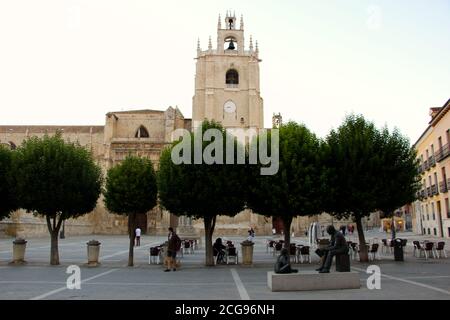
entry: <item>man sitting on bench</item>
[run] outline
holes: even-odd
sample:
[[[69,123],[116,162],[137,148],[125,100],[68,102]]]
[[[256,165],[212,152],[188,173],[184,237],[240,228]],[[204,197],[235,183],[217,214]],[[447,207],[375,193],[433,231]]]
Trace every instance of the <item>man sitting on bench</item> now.
[[[322,262],[322,266],[316,270],[320,273],[329,273],[332,262],[334,256],[342,254],[348,254],[348,248],[346,240],[343,234],[335,229],[334,226],[331,225],[327,227],[327,233],[331,236],[330,245],[326,248],[322,249],[318,249],[316,252],[319,256],[323,257]]]

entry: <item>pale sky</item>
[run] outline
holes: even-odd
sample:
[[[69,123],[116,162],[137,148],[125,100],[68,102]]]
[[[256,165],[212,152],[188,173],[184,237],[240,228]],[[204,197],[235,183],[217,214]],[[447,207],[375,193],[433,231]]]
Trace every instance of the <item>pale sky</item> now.
[[[290,119],[303,123],[320,136],[325,136],[331,128],[337,127],[349,112],[361,113],[380,126],[397,127],[414,142],[425,129],[429,120],[429,107],[441,107],[450,97],[450,1],[446,0],[327,0],[284,0],[276,1],[246,0],[210,1],[89,0],[0,0],[0,125],[60,124],[65,125],[103,125],[106,112],[136,109],[164,109],[177,105],[186,118],[191,118],[197,38],[200,38],[202,49],[206,50],[210,34],[215,47],[218,14],[230,9],[244,16],[246,48],[251,34],[260,44],[261,95],[264,100],[265,127],[270,127],[273,112],[281,112],[284,120]]]

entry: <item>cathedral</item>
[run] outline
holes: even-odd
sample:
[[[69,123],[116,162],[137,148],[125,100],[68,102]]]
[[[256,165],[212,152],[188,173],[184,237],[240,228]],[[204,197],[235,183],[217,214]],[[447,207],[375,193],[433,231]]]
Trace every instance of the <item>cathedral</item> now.
[[[217,121],[232,132],[235,129],[264,129],[263,101],[260,91],[259,52],[258,43],[251,38],[246,42],[244,35],[244,23],[242,15],[238,23],[235,15],[228,11],[224,19],[219,16],[217,27],[217,42],[214,48],[210,37],[207,49],[202,50],[198,41],[196,59],[195,90],[192,103],[192,119],[186,119],[177,107],[169,107],[165,110],[135,110],[106,113],[104,126],[0,126],[0,143],[7,145],[13,149],[28,137],[50,135],[61,132],[64,139],[78,142],[91,150],[95,160],[106,176],[107,170],[124,159],[129,154],[147,157],[151,159],[157,171],[160,152],[174,140],[173,132],[177,129],[195,130],[205,119]],[[127,234],[127,218],[109,213],[104,206],[101,196],[94,211],[75,220],[71,219],[65,222],[65,234],[70,235],[93,234]],[[257,235],[272,235],[273,232],[280,233],[283,228],[281,221],[256,214],[247,209],[234,217],[219,217],[216,224],[215,235],[246,235],[249,228],[253,227]],[[180,234],[195,234],[201,237],[204,233],[203,221],[183,217],[177,217],[158,206],[144,215],[140,215],[138,223],[143,232],[150,235],[165,235],[169,226],[176,227]],[[8,218],[0,222],[0,235],[28,237],[35,236],[43,236],[48,234],[47,226],[44,219],[19,209]],[[333,223],[331,216],[324,214],[319,217],[294,219],[292,223],[292,232],[297,235],[303,235],[312,219],[328,223]],[[277,127],[282,121],[281,114],[273,115],[272,124]]]

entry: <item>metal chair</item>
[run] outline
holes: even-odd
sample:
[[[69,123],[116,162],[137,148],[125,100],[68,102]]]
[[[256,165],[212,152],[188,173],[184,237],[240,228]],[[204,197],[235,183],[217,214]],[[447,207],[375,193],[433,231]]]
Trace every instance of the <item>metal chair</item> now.
[[[189,240],[185,240],[184,242],[183,249],[183,253],[185,253],[189,254],[193,253],[192,246],[191,247],[191,242]]]
[[[160,251],[161,251],[160,247],[151,247],[149,250],[149,264],[160,264]]]
[[[294,263],[298,263],[297,250],[296,244],[294,243],[290,244],[289,252],[291,262],[293,258],[294,262]]]
[[[413,252],[413,256],[420,258],[422,252],[424,252],[424,248],[421,246],[419,241],[415,240],[416,241],[413,241],[414,248]],[[417,257],[417,253],[418,251],[418,255]],[[424,255],[425,257],[425,254]]]
[[[273,240],[268,240],[266,244],[266,253],[273,253],[274,249],[274,247],[275,241]]]
[[[358,248],[358,244],[354,242],[353,241],[350,245],[351,251],[351,255],[353,260],[356,260],[357,255],[359,251]]]
[[[428,259],[428,254],[429,252],[434,258],[438,258],[435,256],[437,256],[435,250],[434,243],[432,242],[427,242],[426,241],[424,250],[425,254],[425,258]]]
[[[387,253],[389,247],[387,243],[387,239],[383,239],[381,240],[382,242],[382,250],[381,248],[382,253]]]
[[[444,247],[445,246],[445,242],[441,241],[442,242],[438,242],[436,249],[437,254],[438,252],[438,257],[441,258],[443,254],[446,259],[447,257]]]
[[[281,252],[283,245],[281,242],[277,242],[276,244],[275,242],[273,254],[274,256],[278,253],[282,253]]]
[[[377,243],[373,243],[369,251],[369,259],[371,255],[372,256],[372,260],[375,260],[378,252],[379,244]]]
[[[303,263],[305,257],[307,257],[308,262],[311,263],[310,248],[309,246],[302,246],[300,249],[300,262]]]
[[[234,260],[235,264],[238,264],[238,254],[237,249],[233,246],[228,248],[228,251],[226,255],[226,263],[229,264],[229,262],[232,258]]]

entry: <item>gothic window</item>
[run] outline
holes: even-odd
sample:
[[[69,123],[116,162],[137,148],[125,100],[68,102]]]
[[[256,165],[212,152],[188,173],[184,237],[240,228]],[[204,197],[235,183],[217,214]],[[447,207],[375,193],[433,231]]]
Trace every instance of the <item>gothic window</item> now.
[[[149,136],[149,134],[147,130],[144,126],[141,125],[136,132],[135,135],[136,138],[148,138]]]
[[[226,76],[226,84],[239,84],[239,77],[238,73],[235,69],[231,69],[227,71]]]

